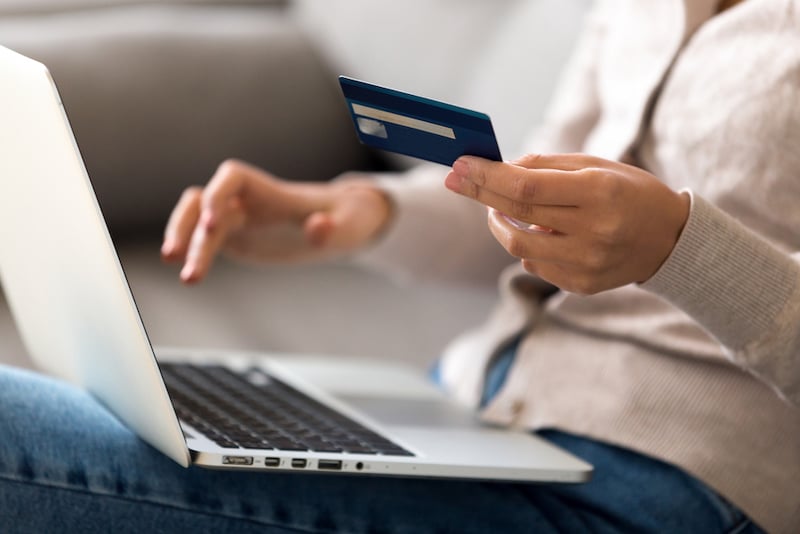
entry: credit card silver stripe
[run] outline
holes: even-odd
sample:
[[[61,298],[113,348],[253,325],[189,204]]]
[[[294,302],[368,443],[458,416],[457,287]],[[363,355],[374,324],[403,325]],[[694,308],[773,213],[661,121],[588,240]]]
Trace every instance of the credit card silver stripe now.
[[[456,139],[455,133],[453,129],[448,127],[379,109],[369,107],[359,104],[351,103],[354,114],[358,115],[426,132],[438,135],[452,139]]]

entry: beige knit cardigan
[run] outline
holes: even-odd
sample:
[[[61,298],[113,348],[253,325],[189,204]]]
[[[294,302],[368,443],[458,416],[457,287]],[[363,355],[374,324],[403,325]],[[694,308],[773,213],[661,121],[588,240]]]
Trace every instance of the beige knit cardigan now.
[[[543,284],[514,264],[501,274],[499,304],[485,324],[455,340],[445,352],[442,366],[447,387],[460,400],[476,406],[486,367],[504,341],[524,331],[525,337],[507,382],[483,416],[496,423],[536,428],[555,427],[637,450],[677,465],[706,482],[771,532],[800,533],[800,32],[800,3],[796,0],[749,0],[715,16],[717,0],[611,0],[598,2],[561,84],[548,119],[528,147],[535,152],[582,152],[633,163],[649,170],[675,189],[689,190],[693,200],[688,222],[671,256],[650,280],[587,297],[561,292],[546,300],[539,298]],[[377,177],[399,208],[392,229],[359,260],[392,273],[473,283],[492,277],[511,260],[487,232],[485,209],[446,190],[442,184],[446,169],[425,165],[401,178]],[[514,80],[496,80],[499,91]]]

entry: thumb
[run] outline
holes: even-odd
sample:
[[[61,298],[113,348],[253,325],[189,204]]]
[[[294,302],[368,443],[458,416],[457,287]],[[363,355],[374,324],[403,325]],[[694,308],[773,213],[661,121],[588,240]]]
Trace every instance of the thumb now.
[[[339,190],[336,201],[332,202],[328,210],[314,212],[304,220],[304,233],[312,246],[332,248],[341,251],[351,251],[359,248],[375,237],[383,228],[391,218],[391,207],[383,193],[372,188],[358,187],[347,187]]]
[[[348,250],[359,245],[364,238],[363,234],[369,231],[369,225],[361,221],[358,202],[344,202],[337,205],[330,211],[317,211],[308,216],[304,222],[304,232],[309,244],[317,248],[331,248],[343,250]]]
[[[326,212],[314,212],[305,219],[303,231],[307,240],[314,248],[323,248],[329,241],[331,236],[335,230],[336,224],[331,214]]]

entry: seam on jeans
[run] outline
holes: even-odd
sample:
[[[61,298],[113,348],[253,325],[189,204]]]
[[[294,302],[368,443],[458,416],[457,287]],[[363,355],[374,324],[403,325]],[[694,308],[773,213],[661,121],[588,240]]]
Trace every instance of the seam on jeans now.
[[[160,506],[166,508],[212,517],[221,517],[238,520],[245,522],[251,523],[257,526],[272,527],[282,528],[288,530],[293,530],[300,533],[312,534],[323,532],[319,530],[310,530],[304,527],[280,524],[269,521],[261,521],[229,513],[221,513],[217,514],[171,503],[163,502],[156,499],[136,499],[107,492],[97,491],[88,491],[83,489],[56,483],[43,483],[40,481],[19,479],[0,474],[0,479],[14,484],[37,486],[93,496],[100,496],[113,499],[152,506]]]
[[[746,528],[752,524],[752,521],[748,517],[744,517],[741,522],[734,526],[734,527],[727,531],[727,534],[739,534],[743,532]]]
[[[551,493],[550,498],[568,506],[571,503],[580,504],[580,506],[571,508],[573,515],[582,525],[587,533],[592,531],[587,520],[587,515],[591,515],[592,508],[586,508],[586,504],[577,500],[568,498],[567,496],[556,493]],[[553,531],[559,531],[559,524],[549,512],[549,506],[541,506],[540,502],[526,491],[526,486],[518,486],[517,491],[523,500],[539,512],[542,518],[546,521]],[[619,532],[611,517],[602,510],[597,509],[594,516],[607,521],[606,525]]]
[[[724,526],[729,526],[724,534],[738,534],[744,531],[748,526],[753,525],[751,518],[735,505],[715,490],[697,478],[692,477],[691,479],[695,485],[706,497],[716,509]]]
[[[589,502],[582,501],[567,494],[558,493],[553,496],[569,508],[574,511],[575,516],[584,524],[587,532],[591,531],[587,515],[604,522],[606,526],[616,532],[625,532],[629,530],[635,530],[634,525],[625,518],[621,518],[594,504]]]

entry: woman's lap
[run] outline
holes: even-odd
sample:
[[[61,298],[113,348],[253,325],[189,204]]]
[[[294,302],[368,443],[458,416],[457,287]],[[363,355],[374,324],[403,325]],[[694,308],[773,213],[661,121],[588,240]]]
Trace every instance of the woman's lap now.
[[[726,515],[706,488],[677,469],[629,451],[552,430],[542,434],[597,466],[592,482],[580,485],[535,485],[464,481],[221,471],[180,467],[140,440],[89,395],[70,386],[33,373],[0,367],[0,508],[0,521],[6,532],[93,531],[128,531],[171,532],[190,528],[198,532],[544,532],[726,532],[737,519]]]

